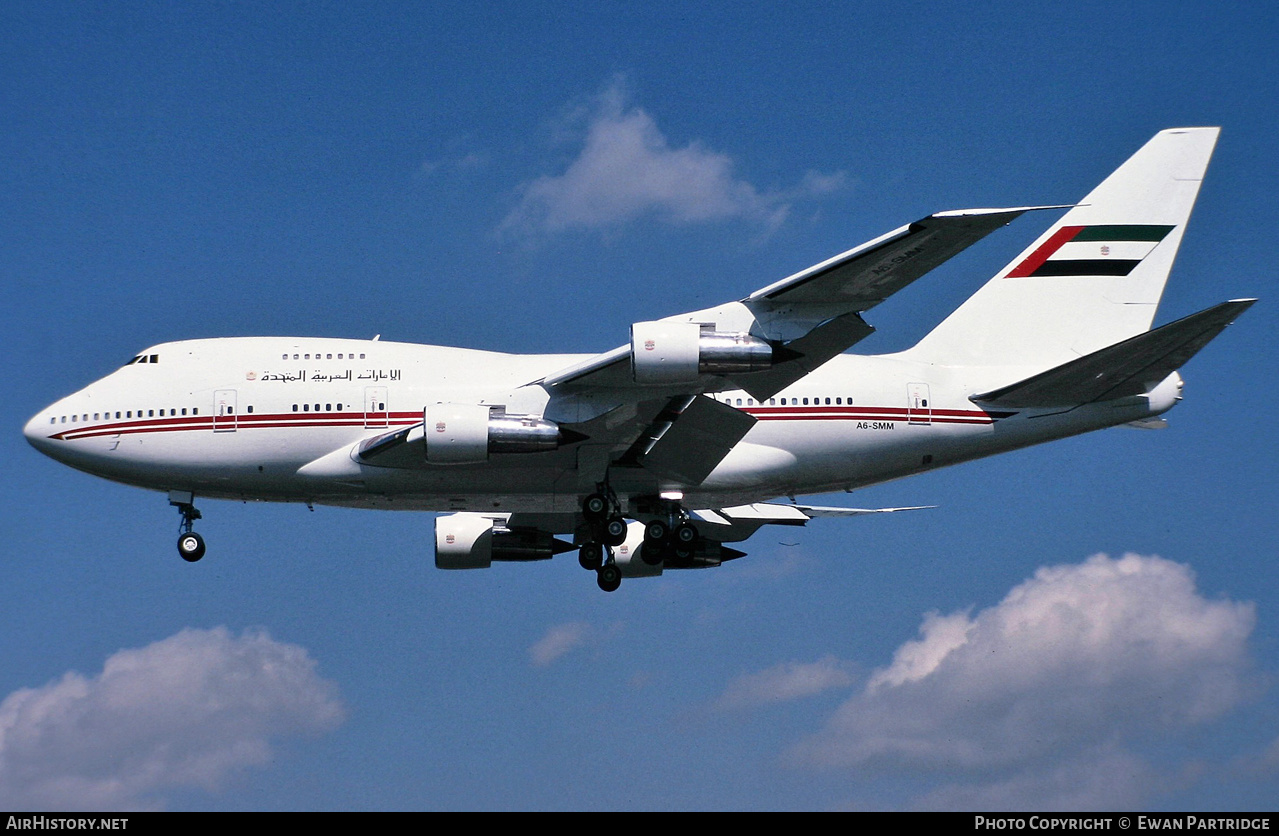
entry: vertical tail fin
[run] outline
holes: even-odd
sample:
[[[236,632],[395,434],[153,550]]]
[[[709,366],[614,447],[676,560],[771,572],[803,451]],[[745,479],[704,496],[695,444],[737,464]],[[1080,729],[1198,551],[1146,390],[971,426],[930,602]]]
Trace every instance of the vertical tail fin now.
[[[917,359],[949,365],[995,365],[1051,367],[1144,332],[1151,324],[1220,129],[1206,128],[1169,129],[1159,133],[908,352]]]

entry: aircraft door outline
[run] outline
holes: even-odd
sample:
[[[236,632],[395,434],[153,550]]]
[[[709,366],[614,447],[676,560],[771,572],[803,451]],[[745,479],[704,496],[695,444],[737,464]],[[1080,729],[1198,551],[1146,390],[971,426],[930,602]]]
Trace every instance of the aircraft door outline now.
[[[214,432],[235,432],[238,427],[237,398],[237,390],[231,389],[216,390],[214,394],[214,404],[212,426]]]
[[[365,387],[363,408],[365,428],[384,428],[389,427],[388,388],[380,386]]]
[[[907,415],[909,424],[925,426],[932,424],[932,410],[929,400],[929,388],[927,384],[919,383],[908,383],[908,398]]]

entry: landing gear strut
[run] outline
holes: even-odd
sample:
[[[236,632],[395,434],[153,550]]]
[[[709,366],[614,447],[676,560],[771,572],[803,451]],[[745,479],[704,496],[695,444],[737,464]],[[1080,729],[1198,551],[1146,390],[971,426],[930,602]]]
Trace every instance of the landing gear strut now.
[[[612,548],[623,544],[627,536],[627,524],[615,495],[605,483],[599,485],[596,492],[585,497],[582,504],[582,513],[589,529],[589,540],[582,544],[579,551],[579,564],[585,569],[596,572],[598,585],[603,591],[612,592],[619,588],[621,581],[621,571],[614,561]]]
[[[196,562],[204,556],[206,548],[203,538],[192,529],[194,521],[202,518],[201,513],[192,505],[194,497],[192,492],[170,491],[170,504],[178,508],[181,518],[177,546],[180,557],[189,562]]]

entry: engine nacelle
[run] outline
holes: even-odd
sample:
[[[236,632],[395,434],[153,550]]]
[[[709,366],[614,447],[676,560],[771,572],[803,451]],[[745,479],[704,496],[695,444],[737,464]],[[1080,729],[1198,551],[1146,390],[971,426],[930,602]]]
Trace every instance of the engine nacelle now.
[[[457,513],[435,518],[435,565],[441,569],[474,569],[489,568],[492,562],[524,562],[551,558],[557,553],[571,547],[556,540],[551,533],[534,529],[506,530],[500,521],[474,513]]]
[[[490,453],[523,453],[556,450],[566,439],[557,424],[535,416],[510,414],[487,405],[441,403],[424,408],[423,423],[426,460],[433,464],[456,464],[487,462]]]
[[[642,559],[645,524],[632,520],[627,527],[627,538],[623,544],[613,549],[614,560],[624,578],[637,577],[653,577],[662,575],[663,566],[660,562],[656,565],[650,565]]]
[[[663,321],[634,323],[632,327],[631,356],[633,379],[641,385],[681,384],[695,381],[699,374],[731,374],[764,370],[772,367],[775,361],[773,347],[765,341],[746,333],[729,333],[704,330],[698,323]]]

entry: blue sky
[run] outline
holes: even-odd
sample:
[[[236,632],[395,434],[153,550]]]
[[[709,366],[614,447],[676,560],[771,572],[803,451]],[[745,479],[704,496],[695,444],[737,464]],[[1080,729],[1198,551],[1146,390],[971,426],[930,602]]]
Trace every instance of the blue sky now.
[[[1274,300],[1279,25],[1267,5],[1175,3],[864,7],[847,4],[47,4],[18,2],[0,8],[0,190],[4,344],[16,397],[5,399],[0,658],[0,807],[205,809],[558,809],[1271,808],[1279,781],[1279,586],[1276,582]],[[370,337],[518,351],[599,352],[624,342],[629,324],[732,299],[934,210],[1076,201],[1158,129],[1207,123],[1224,129],[1157,320],[1166,322],[1232,297],[1262,301],[1183,370],[1187,393],[1162,433],[1119,428],[830,499],[858,506],[938,504],[931,512],[817,523],[752,539],[749,558],[715,570],[631,581],[605,596],[573,560],[445,574],[432,567],[430,515],[203,502],[209,557],[187,566],[173,553],[176,517],[162,496],[86,477],[40,456],[19,435],[29,416],[161,340],[267,334]],[[872,312],[868,354],[910,346],[1042,230],[1043,219],[1023,218]]]

